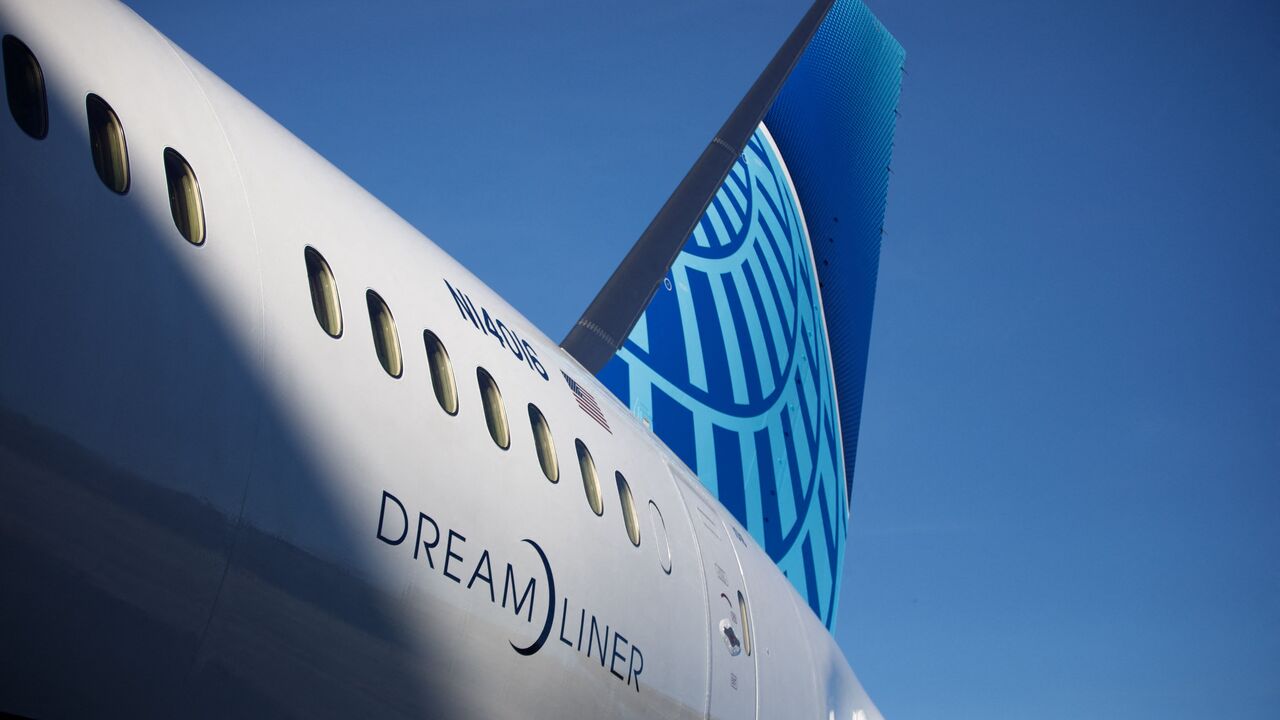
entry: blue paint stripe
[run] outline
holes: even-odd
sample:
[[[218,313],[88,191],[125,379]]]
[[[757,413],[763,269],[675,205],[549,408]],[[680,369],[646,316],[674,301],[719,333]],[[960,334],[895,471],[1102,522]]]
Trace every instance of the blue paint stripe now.
[[[775,176],[771,178],[756,178],[757,185],[760,190],[760,194],[771,213],[761,212],[761,217],[767,220],[771,219],[776,223],[779,233],[791,239],[795,230],[790,213],[784,211],[774,198],[779,196],[779,189],[782,182],[781,178]],[[773,187],[766,187],[766,182],[770,183]]]
[[[829,584],[825,614],[819,616],[825,618],[826,627],[831,628],[834,622],[836,603],[838,599],[839,581],[842,569],[839,565],[842,556],[832,523],[832,507],[826,500],[826,481],[820,481],[820,494],[819,499],[823,538],[827,552],[828,561],[827,572],[825,576]],[[836,485],[842,484],[837,480]]]
[[[818,431],[810,414],[810,405],[801,375],[797,373],[795,377],[795,384],[797,389],[796,398],[798,405],[798,414],[800,418],[804,435],[805,445],[809,450],[811,458],[817,451]]]
[[[731,313],[738,351],[742,365],[746,389],[749,400],[758,400],[764,395],[755,353],[751,349],[756,346],[752,339],[747,318],[744,312],[744,307],[732,275],[721,276],[727,305]]]
[[[781,413],[781,423],[784,439],[790,488],[793,504],[797,508],[797,512],[804,507],[804,489],[796,448],[795,428],[789,410],[784,408]],[[802,522],[801,518],[796,522]]]
[[[691,411],[678,403],[655,386],[653,390],[653,430],[660,435],[671,450],[696,474],[698,470],[697,463],[693,416]]]
[[[715,196],[708,208],[704,217],[709,219],[711,246],[722,246],[728,243],[732,235],[731,228],[723,212],[718,210],[719,196]]]
[[[810,538],[806,537],[802,544],[802,551],[806,598],[810,607],[817,616],[821,618],[821,599],[817,588],[814,567],[813,551]]]
[[[642,313],[630,335],[627,339],[634,343],[643,350],[647,352],[649,347],[648,340],[648,312]]]
[[[718,491],[718,499],[737,518],[746,518],[745,494],[740,441],[737,433],[718,426],[713,426]]]
[[[766,247],[770,250],[772,258],[776,264],[775,271],[787,288],[788,296],[794,296],[796,289],[796,281],[792,274],[796,271],[794,255],[789,260],[780,248],[777,238],[767,224],[761,224],[760,228],[765,241]],[[791,307],[789,302],[786,307]]]
[[[775,459],[772,451],[769,430],[765,428],[755,432],[755,441],[759,484],[762,501],[763,529],[762,527],[763,540],[761,544],[767,554],[776,561],[781,550],[782,532],[778,502],[778,494],[777,479],[774,471]]]
[[[615,354],[605,366],[597,373],[597,377],[605,387],[609,389],[624,405],[630,407],[630,368],[624,359]]]
[[[744,156],[740,156],[733,167],[730,177],[732,188],[739,198],[746,198],[750,193],[750,181],[751,173]]]
[[[787,312],[788,305],[783,303],[782,297],[774,280],[775,274],[771,269],[761,245],[758,242],[755,246],[755,251],[761,266],[763,276],[770,292],[770,296],[777,310],[783,340],[781,346],[790,349],[793,338],[792,332],[789,326],[791,320]],[[786,365],[785,360],[782,364]]]
[[[738,222],[734,226],[735,230],[740,229],[745,223],[746,213],[744,212],[745,196],[734,192],[732,185],[741,185],[735,173],[729,176],[720,193],[733,207],[734,217],[739,218]]]
[[[699,222],[698,229],[702,234],[705,239],[705,245],[712,248],[718,244],[715,238],[715,231],[711,224],[710,215],[704,214]]]
[[[672,270],[673,290],[681,322],[679,326],[672,326],[673,331],[678,328],[683,337],[685,352],[684,357],[671,357],[669,361],[673,369],[683,361],[685,371],[677,375],[664,373],[665,378],[686,377],[690,385],[707,391],[706,367],[702,355],[702,346],[699,336],[699,324],[693,299],[688,291],[687,269],[678,259]]]
[[[663,330],[649,336],[648,362],[658,374],[677,382],[689,382],[689,375],[687,369],[687,349],[683,329],[683,322],[676,291],[666,289],[665,285],[659,287],[646,311],[652,326]]]
[[[727,354],[721,325],[722,321],[717,315],[715,302],[710,285],[710,281],[706,273],[692,269],[687,269],[686,274],[693,308],[697,318],[698,332],[708,392],[714,397],[732,399],[732,385]]]
[[[743,262],[743,275],[754,306],[756,315],[762,325],[774,325],[770,321],[757,283],[755,270],[750,262]],[[768,359],[770,376],[775,387],[779,380],[782,367],[777,346],[774,341],[774,327],[765,327],[762,332],[763,340],[766,350],[765,354]]]
[[[739,427],[729,428],[739,440],[741,446],[740,459],[743,469],[743,487],[745,495],[745,520],[742,524],[762,545],[763,536],[761,531],[762,519],[762,503],[758,475],[757,458],[753,430]]]
[[[745,360],[749,354],[754,359],[753,354],[746,352],[742,340],[742,327],[737,323],[739,313],[735,313],[735,308],[726,291],[728,285],[732,284],[732,277],[721,273],[708,277],[709,284],[715,305],[715,315],[720,321],[720,336],[725,348],[732,390],[732,402],[736,407],[752,405],[755,399],[749,389],[745,366]]]

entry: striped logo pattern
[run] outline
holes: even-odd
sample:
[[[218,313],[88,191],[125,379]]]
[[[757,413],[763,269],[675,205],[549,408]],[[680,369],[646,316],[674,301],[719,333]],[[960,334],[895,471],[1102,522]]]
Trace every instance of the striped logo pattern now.
[[[600,374],[602,381],[632,407],[757,539],[825,622],[834,610],[834,577],[843,556],[846,499],[837,405],[818,282],[802,211],[785,166],[767,128],[760,125],[623,347]]]

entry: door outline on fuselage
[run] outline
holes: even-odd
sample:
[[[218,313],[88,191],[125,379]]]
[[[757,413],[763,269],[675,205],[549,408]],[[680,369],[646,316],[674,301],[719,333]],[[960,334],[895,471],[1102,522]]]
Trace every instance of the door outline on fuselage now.
[[[711,718],[718,707],[722,716],[757,718],[759,710],[758,687],[758,665],[754,653],[747,653],[741,643],[743,619],[739,617],[735,599],[737,591],[750,597],[738,549],[733,541],[734,533],[716,509],[715,503],[702,496],[705,492],[693,474],[669,462],[667,467],[691,526],[702,583],[706,634],[706,691],[704,717]],[[721,625],[725,620],[737,635],[738,652],[733,651],[733,640]],[[745,670],[749,688],[741,688],[738,670]],[[717,603],[723,597],[728,603],[728,611],[719,612]],[[717,572],[711,573],[707,563],[712,563]]]

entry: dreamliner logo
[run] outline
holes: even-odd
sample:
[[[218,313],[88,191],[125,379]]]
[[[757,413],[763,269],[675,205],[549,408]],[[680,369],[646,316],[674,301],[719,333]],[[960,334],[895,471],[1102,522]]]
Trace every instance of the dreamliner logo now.
[[[583,606],[574,607],[566,595],[557,600],[555,577],[551,563],[542,547],[532,538],[521,539],[537,559],[532,573],[523,572],[518,564],[496,560],[488,549],[479,546],[454,528],[441,526],[435,518],[423,512],[416,512],[416,520],[410,521],[410,513],[399,497],[383,490],[376,534],[377,539],[389,546],[400,547],[413,532],[412,556],[415,561],[425,560],[427,569],[438,572],[442,579],[453,582],[466,591],[478,592],[487,597],[492,605],[507,608],[530,624],[535,622],[535,606],[544,606],[545,610],[536,616],[541,623],[539,634],[530,644],[509,643],[513,650],[523,656],[531,656],[541,651],[558,623],[558,641],[575,651],[595,660],[615,678],[639,692],[639,678],[644,666],[644,658],[640,648]],[[539,602],[538,582],[543,584],[545,600]],[[495,580],[494,566],[502,570]]]

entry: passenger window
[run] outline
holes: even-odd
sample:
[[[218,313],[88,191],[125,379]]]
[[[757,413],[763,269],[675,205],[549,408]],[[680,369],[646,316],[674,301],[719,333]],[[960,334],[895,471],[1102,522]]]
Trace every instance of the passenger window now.
[[[743,640],[742,638],[744,652],[748,656],[752,655],[752,641],[751,622],[748,604],[744,594],[740,591],[737,592],[738,607],[743,634]]]
[[[400,345],[394,320],[386,304],[380,296],[372,290],[368,290],[366,296],[375,349],[379,360],[385,371],[395,379],[402,376],[402,361]]]
[[[116,114],[104,100],[95,94],[89,94],[86,99],[86,106],[92,155],[95,168],[99,177],[108,188],[119,194],[126,194],[129,188],[130,178],[129,160],[125,136],[122,126]]]
[[[640,529],[631,489],[624,476],[619,472],[615,472],[615,478],[620,499],[625,527],[628,537],[634,546],[639,547],[640,543]]]
[[[581,440],[577,439],[575,443],[586,497],[593,512],[598,516],[602,516],[604,509],[596,468],[590,452]]]
[[[337,338],[341,336],[343,328],[341,309],[335,280],[328,264],[321,254],[312,247],[307,247],[304,251],[305,264],[308,276],[312,305],[317,320],[324,331],[332,337]]]
[[[539,409],[534,404],[528,404],[528,412],[538,459],[543,472],[549,481],[553,483],[558,482],[558,462],[554,445],[547,421]]]
[[[164,160],[171,212],[175,225],[184,238],[195,245],[202,245],[205,239],[205,221],[199,184],[193,170],[182,155],[172,148],[166,148],[164,152]]]
[[[510,443],[509,430],[501,395],[496,383],[488,372],[482,368],[477,368],[477,376],[481,394],[485,417],[489,432],[496,445],[503,450],[508,449]]]
[[[660,564],[665,573],[670,574],[672,570],[672,556],[665,526],[665,521],[656,503],[651,500],[648,504],[651,522],[655,540],[654,544],[657,549]]]
[[[3,39],[3,56],[7,98],[11,113],[18,126],[27,134],[37,140],[47,137],[48,123],[47,100],[42,70],[34,55],[25,44],[12,35],[5,35]]]
[[[424,330],[423,336],[429,365],[429,371],[435,397],[443,410],[450,415],[455,415],[458,410],[458,401],[454,376],[449,356],[444,346],[435,334],[428,330]]]

